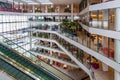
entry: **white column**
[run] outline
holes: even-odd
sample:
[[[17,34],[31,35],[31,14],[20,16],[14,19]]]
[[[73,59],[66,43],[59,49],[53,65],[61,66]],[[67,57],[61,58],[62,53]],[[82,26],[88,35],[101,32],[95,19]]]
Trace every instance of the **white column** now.
[[[103,0],[103,2],[109,1],[107,0]]]
[[[60,4],[58,7],[58,12],[59,14],[61,9],[60,8]],[[58,17],[58,23],[60,20],[60,14]]]
[[[35,5],[33,5],[32,8],[33,13],[35,13]]]
[[[56,8],[56,12],[59,13],[60,11],[60,6],[57,6]]]
[[[51,41],[50,43],[50,47],[51,49],[53,45]],[[50,39],[52,39],[52,34],[50,34]],[[50,49],[50,55],[52,55],[52,51]],[[52,28],[52,24],[50,27]]]
[[[36,37],[40,37],[37,35],[40,33],[36,32]]]
[[[52,42],[50,42],[50,48],[52,48]],[[50,49],[50,55],[52,55],[52,51]]]
[[[48,6],[46,4],[45,9],[45,13],[48,13]]]
[[[115,58],[116,62],[120,63],[120,40],[115,40]],[[115,29],[116,31],[120,31],[120,8],[117,8],[115,14]],[[120,72],[116,71],[115,70],[114,79],[115,80],[120,80]]]
[[[32,31],[28,32],[28,33],[30,41],[30,51],[32,48]],[[32,29],[31,26],[32,27],[30,23],[30,28],[31,29]]]
[[[108,29],[108,18],[109,14],[108,16],[108,10],[103,10],[102,14],[103,12],[103,29]],[[102,39],[102,43],[103,49],[106,48],[108,48],[108,38],[103,36]],[[104,71],[108,71],[108,65],[107,65],[104,63],[102,63],[102,70]],[[107,54],[103,52],[104,54],[109,55]],[[100,25],[100,27],[101,27],[101,26]]]
[[[103,28],[106,29],[108,29],[108,18],[109,14],[108,16],[108,10],[103,10],[102,14],[103,12],[103,21],[102,25],[103,23]]]
[[[75,20],[74,19],[73,10],[73,4],[71,4],[71,21]]]

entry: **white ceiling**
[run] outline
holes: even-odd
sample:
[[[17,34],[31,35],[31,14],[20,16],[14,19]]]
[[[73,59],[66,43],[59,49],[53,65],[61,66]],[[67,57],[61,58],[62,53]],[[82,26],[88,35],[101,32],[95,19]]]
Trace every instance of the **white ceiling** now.
[[[5,0],[5,1],[12,2],[14,1],[16,4],[20,2],[20,3],[31,4],[41,4],[39,3],[44,4],[67,4],[76,3],[80,3],[81,0]]]

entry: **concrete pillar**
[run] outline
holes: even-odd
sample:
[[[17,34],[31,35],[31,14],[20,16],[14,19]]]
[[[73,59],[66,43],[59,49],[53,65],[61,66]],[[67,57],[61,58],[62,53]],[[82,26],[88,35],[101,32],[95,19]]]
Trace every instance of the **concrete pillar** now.
[[[52,42],[50,42],[50,48],[52,48]],[[50,49],[50,55],[52,55],[52,51]]]
[[[103,13],[103,20],[102,24],[104,29],[108,29],[108,19],[109,15],[108,14],[108,10],[103,10],[102,15]]]
[[[60,57],[60,53],[58,53],[58,57]]]
[[[73,10],[73,4],[71,4],[71,21],[75,20],[74,19]]]
[[[109,14],[108,16],[108,10],[103,10],[102,15],[103,13],[103,21],[102,26],[103,24],[103,29],[108,29],[108,18]],[[103,49],[106,48],[108,49],[108,38],[103,36],[102,39],[102,45]],[[108,71],[108,66],[104,63],[102,63],[102,70],[104,71]],[[103,54],[106,54],[104,55],[108,56],[108,54],[103,52]],[[100,27],[101,27],[101,26],[100,25]]]
[[[45,9],[45,13],[48,13],[48,6],[46,4]]]
[[[50,48],[52,48],[53,44],[54,43],[50,42]],[[50,34],[50,39],[52,39],[52,34]],[[50,55],[52,55],[52,51],[50,49]],[[52,26],[53,25],[49,26],[52,27]]]
[[[115,48],[115,61],[119,63],[120,63],[120,40],[115,40],[115,46],[114,44]],[[120,31],[120,8],[117,8],[115,14],[115,29],[116,31]],[[114,79],[115,80],[120,80],[120,72],[116,71],[115,70]]]
[[[32,8],[32,12],[35,13],[35,5],[33,5]]]
[[[30,44],[30,51],[32,48],[32,31],[29,31],[28,36],[29,34]],[[31,29],[31,25],[30,23],[30,27]]]
[[[56,8],[56,12],[59,13],[60,11],[60,6],[57,6]]]

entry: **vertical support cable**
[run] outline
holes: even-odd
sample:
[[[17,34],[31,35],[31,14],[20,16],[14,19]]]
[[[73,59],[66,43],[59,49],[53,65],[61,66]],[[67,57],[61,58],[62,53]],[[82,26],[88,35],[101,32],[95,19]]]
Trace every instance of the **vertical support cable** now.
[[[97,52],[99,52],[99,44],[98,46],[99,42],[99,35],[97,35],[97,45],[96,43],[97,48]],[[99,10],[97,10],[97,26],[99,29],[98,21],[99,23]]]
[[[28,34],[29,34],[30,38],[30,51],[32,48],[32,30],[31,32],[32,28],[31,23],[30,24],[30,30]]]
[[[13,1],[12,11],[14,11],[14,0]]]
[[[110,9],[108,9],[108,31],[110,28]],[[110,38],[108,36],[108,57],[110,57]]]

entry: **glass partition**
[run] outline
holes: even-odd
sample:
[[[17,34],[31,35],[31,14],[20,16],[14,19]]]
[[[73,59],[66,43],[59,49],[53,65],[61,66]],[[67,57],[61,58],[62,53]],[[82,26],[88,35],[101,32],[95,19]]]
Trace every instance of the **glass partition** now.
[[[8,45],[8,42],[10,42],[18,47],[13,48],[17,54],[18,54],[26,58],[27,59],[31,60],[30,61],[38,66],[40,66],[44,68],[46,72],[47,70],[48,74],[49,73],[52,74],[50,73],[52,69],[52,71],[55,71],[53,72],[52,72],[53,74],[51,75],[57,76],[61,78],[62,79],[72,80],[70,77],[66,76],[66,75],[55,68],[51,66],[37,58],[38,57],[32,54],[32,53],[27,50],[26,50],[22,47],[11,41],[5,37],[3,36],[1,36],[1,40],[6,42],[4,42],[4,44],[7,44],[5,45],[10,47],[12,46]],[[6,40],[7,40],[8,41],[6,41]],[[58,75],[56,75],[56,74],[57,74]],[[64,76],[64,77],[63,78],[63,76]],[[49,72],[48,71],[50,71]]]

